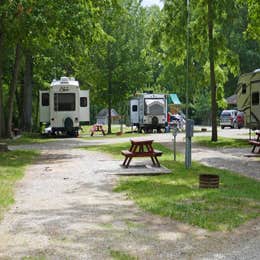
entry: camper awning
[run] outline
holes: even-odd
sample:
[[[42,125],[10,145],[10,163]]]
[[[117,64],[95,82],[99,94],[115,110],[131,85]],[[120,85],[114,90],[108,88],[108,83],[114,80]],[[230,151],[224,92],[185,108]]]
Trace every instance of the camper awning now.
[[[178,94],[170,94],[168,99],[168,103],[171,104],[173,104],[180,105],[181,103],[177,95]]]
[[[236,105],[237,103],[237,95],[235,94],[227,98],[226,99],[227,103],[230,105]]]

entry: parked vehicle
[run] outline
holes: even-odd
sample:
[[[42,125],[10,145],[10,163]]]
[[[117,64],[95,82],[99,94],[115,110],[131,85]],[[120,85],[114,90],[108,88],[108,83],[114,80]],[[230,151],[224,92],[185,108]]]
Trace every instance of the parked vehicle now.
[[[53,134],[57,134],[61,133],[66,134],[72,136],[78,136],[78,132],[81,125],[89,123],[89,90],[80,90],[78,81],[73,78],[61,77],[60,80],[53,80],[50,86],[50,90],[40,91],[39,107],[40,115],[40,124],[45,127],[43,133]]]
[[[158,133],[161,129],[165,129],[167,108],[167,99],[165,95],[161,94],[151,94],[143,93],[135,97],[130,100],[130,119],[132,126],[136,126],[139,132],[145,131],[146,132],[151,131],[156,128]]]
[[[260,129],[260,69],[257,69],[250,73],[244,74],[239,77],[237,91],[237,105],[239,110],[244,112],[245,122],[245,126],[254,130],[259,129]]]
[[[238,111],[237,114],[235,121],[235,125],[234,127],[239,129],[243,127],[244,127],[244,112]]]
[[[180,112],[175,114],[170,114],[170,112],[168,112],[168,131],[174,127],[174,125],[177,125],[178,131],[182,131],[185,129],[186,119],[185,121],[185,116],[184,114]]]
[[[236,110],[223,110],[220,117],[220,125],[223,130],[225,126],[226,127],[229,127],[234,128],[236,125],[236,120],[238,111]]]

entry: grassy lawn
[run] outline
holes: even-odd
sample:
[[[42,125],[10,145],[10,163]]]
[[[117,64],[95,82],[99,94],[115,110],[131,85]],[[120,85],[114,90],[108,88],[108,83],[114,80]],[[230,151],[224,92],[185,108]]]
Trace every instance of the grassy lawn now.
[[[103,136],[103,135],[98,132],[99,133],[97,133],[92,136],[81,136],[80,138],[84,139],[85,140],[92,140],[101,139],[118,138],[128,138],[126,137],[132,138],[144,136],[146,134],[140,133],[124,133],[120,135],[114,134],[114,133],[112,134]]]
[[[131,127],[128,127],[124,126],[123,129],[123,133],[121,134],[116,134],[120,132],[121,128],[121,126],[119,125],[112,125],[111,128],[112,134],[103,136],[101,132],[97,132],[92,136],[90,136],[90,130],[92,127],[92,125],[88,126],[83,126],[83,130],[81,131],[80,136],[81,138],[87,140],[97,139],[118,138],[127,137],[132,138],[142,136],[146,134],[140,133],[135,133],[137,132],[131,133]],[[103,128],[105,132],[106,134],[107,132],[107,128],[106,124]]]
[[[142,136],[145,134],[135,133],[128,133],[131,131],[131,127],[128,127],[124,126],[123,130],[123,134],[119,135],[115,134],[119,132],[120,132],[120,125],[112,125],[112,134],[103,136],[101,132],[98,132],[93,135],[95,136],[90,136],[90,128],[93,126],[83,126],[83,131],[80,132],[80,138],[88,140],[98,139],[117,138],[127,137],[132,138],[140,136]],[[29,133],[23,132],[21,136],[16,139],[0,139],[0,143],[6,143],[9,145],[18,145],[29,144],[44,143],[54,141],[58,141],[59,137],[64,138],[66,138],[66,136],[53,137],[49,136],[44,137],[39,133]],[[108,127],[104,127],[106,133]]]
[[[120,132],[121,130],[121,125],[117,124],[112,124],[111,127],[111,131],[114,133]],[[90,133],[90,129],[91,129],[93,125],[84,125],[86,126],[82,126],[83,132],[84,133],[88,134]],[[125,125],[123,125],[123,132],[126,133],[124,132],[129,132],[131,131],[131,127],[129,127]],[[106,133],[107,131],[107,127],[108,129],[107,125],[103,125],[103,129],[104,129]]]
[[[2,216],[4,211],[8,206],[14,202],[14,198],[13,189],[15,182],[23,177],[23,174],[26,166],[31,163],[33,159],[37,156],[37,152],[33,151],[10,151],[8,152],[0,153],[0,219]]]
[[[115,250],[110,250],[110,254],[112,258],[112,259],[117,260],[138,260],[138,258],[130,255],[124,252]]]
[[[216,148],[220,147],[227,148],[237,148],[246,147],[250,147],[250,146],[247,139],[238,139],[222,137],[218,137],[218,141],[216,142],[212,142],[211,140],[211,136],[196,136],[192,138],[193,142],[194,142],[203,146],[209,147],[212,148]]]
[[[223,231],[230,230],[253,218],[260,216],[260,182],[252,179],[240,176],[229,171],[204,166],[194,161],[190,170],[185,169],[183,155],[177,154],[177,162],[174,162],[172,152],[168,149],[159,144],[155,144],[156,149],[162,150],[165,154],[159,159],[163,165],[172,170],[172,174],[160,176],[134,177],[122,177],[114,191],[124,192],[142,208],[152,213],[173,218],[173,219],[211,230],[219,230]],[[220,189],[199,189],[198,184],[198,178],[200,173],[218,174],[220,177]],[[117,158],[123,158],[120,154],[120,150],[129,148],[129,143],[117,144],[86,148],[88,149],[112,153]]]
[[[9,145],[20,145],[27,144],[40,143],[44,143],[57,140],[54,138],[49,138],[41,136],[39,133],[27,133],[23,132],[21,136],[16,139],[0,139],[0,143],[6,143]]]

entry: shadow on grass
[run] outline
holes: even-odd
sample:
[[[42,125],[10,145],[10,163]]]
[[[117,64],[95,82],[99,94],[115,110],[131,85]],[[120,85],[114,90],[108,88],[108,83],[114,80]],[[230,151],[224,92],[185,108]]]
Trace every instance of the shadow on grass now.
[[[247,139],[239,139],[222,137],[218,137],[218,141],[216,142],[212,142],[210,136],[197,136],[193,138],[193,141],[198,144],[204,146],[211,148],[221,148],[219,147],[228,148],[238,148],[245,147],[243,148],[250,147],[250,146]]]
[[[10,151],[2,153],[0,153],[0,174],[3,167],[22,167],[27,165],[32,162],[32,161],[38,153],[35,151],[26,151],[18,150],[16,151]]]
[[[31,163],[38,153],[34,151],[7,151],[9,152],[0,153],[0,219],[6,207],[14,202],[13,189],[15,182],[16,181],[22,178],[24,172],[25,166]]]

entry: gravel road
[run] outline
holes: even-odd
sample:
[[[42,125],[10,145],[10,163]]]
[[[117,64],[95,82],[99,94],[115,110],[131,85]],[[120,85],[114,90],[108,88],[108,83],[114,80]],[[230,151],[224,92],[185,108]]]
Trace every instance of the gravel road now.
[[[142,259],[259,259],[260,251],[260,228],[259,219],[251,221],[231,232],[211,232],[195,227],[177,222],[168,218],[161,218],[144,212],[139,208],[123,194],[113,192],[113,188],[118,177],[106,171],[117,167],[122,161],[115,160],[108,155],[100,153],[71,148],[83,145],[89,145],[125,141],[130,139],[119,138],[119,139],[94,140],[66,139],[39,145],[11,147],[13,149],[41,149],[41,156],[34,164],[27,168],[25,177],[17,184],[15,196],[16,202],[5,215],[0,224],[0,259],[21,259],[25,257],[46,257],[46,259],[112,259],[111,251],[120,251]],[[204,154],[208,156],[204,163],[214,164],[215,161],[221,161],[222,167],[228,168],[234,158],[226,159],[229,152],[218,150],[213,159],[209,157],[209,150],[204,149]],[[233,156],[239,157],[236,163],[242,162],[239,167],[246,173],[252,163],[258,163],[258,170],[260,161],[248,161],[244,165],[240,152],[232,151]],[[169,145],[172,137],[168,135],[153,135],[154,139]],[[249,175],[254,178],[258,178],[260,173],[254,172]],[[182,142],[183,136],[179,135],[178,140]],[[202,150],[200,158],[204,157]]]

